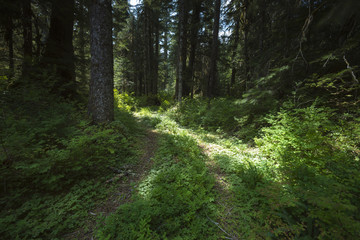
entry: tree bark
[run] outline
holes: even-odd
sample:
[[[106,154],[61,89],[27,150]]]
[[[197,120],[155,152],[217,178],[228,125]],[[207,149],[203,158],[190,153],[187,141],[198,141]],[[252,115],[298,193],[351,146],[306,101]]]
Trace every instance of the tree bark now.
[[[158,92],[158,79],[159,61],[159,33],[160,35],[159,28],[159,24],[158,19],[156,19],[155,34],[155,42],[154,61],[154,66],[153,68],[154,72],[153,77],[152,94],[156,95]]]
[[[233,44],[232,63],[232,70],[230,84],[230,95],[233,95],[231,91],[232,90],[234,86],[236,81],[235,82],[236,77],[237,69],[236,59],[237,49],[239,43],[240,33],[240,17],[236,17],[236,19],[234,28],[234,40]]]
[[[73,98],[77,95],[76,91],[74,53],[72,40],[73,40],[74,5],[74,0],[54,0],[52,8],[52,12],[50,22],[50,29],[43,60],[42,59],[43,65],[50,66],[50,67],[55,66],[55,73],[59,79],[54,86],[54,91],[67,98]]]
[[[183,94],[184,77],[186,65],[186,58],[187,52],[186,54],[187,47],[186,49],[187,36],[186,31],[187,13],[186,4],[187,6],[186,0],[179,0],[179,17],[178,30],[179,34],[178,47],[178,71],[177,84],[176,82],[177,87],[176,91],[177,95],[177,98],[178,102],[181,102]]]
[[[113,73],[113,56],[112,33],[112,13],[111,0],[92,0],[90,10],[90,21],[91,29],[90,33],[91,37],[91,75],[88,112],[94,123],[99,123],[114,121],[114,99],[113,90],[114,86]]]
[[[190,47],[190,52],[188,68],[188,75],[186,80],[187,80],[185,85],[186,87],[184,91],[184,96],[188,96],[190,92],[192,97],[193,95],[194,81],[194,69],[196,53],[196,49],[198,44],[197,37],[198,39],[198,35],[200,20],[201,4],[201,0],[197,0],[192,4],[194,4],[193,9],[193,14],[191,20],[191,26]]]
[[[36,36],[35,38],[36,46],[36,50],[35,54],[37,61],[40,59],[41,51],[41,45],[42,47],[41,40],[41,35],[40,30],[39,21],[38,17],[33,15],[34,19],[34,24]]]
[[[214,19],[214,23],[212,41],[211,55],[210,62],[210,66],[209,75],[207,97],[212,98],[217,94],[215,90],[217,86],[217,75],[216,77],[217,72],[216,67],[217,69],[218,48],[219,42],[218,38],[219,30],[220,12],[221,0],[216,0],[215,3]]]
[[[14,56],[13,37],[13,20],[11,16],[8,16],[7,21],[5,32],[5,40],[7,41],[8,47],[8,54],[9,68],[8,79],[11,80],[14,75]]]
[[[169,50],[168,43],[168,23],[167,20],[165,24],[164,41],[164,64],[165,64],[164,68],[165,74],[162,87],[162,90],[165,90],[168,81],[169,75],[168,56],[168,48]]]
[[[249,87],[250,81],[250,72],[249,53],[248,41],[249,29],[249,15],[248,17],[249,11],[249,2],[250,1],[246,0],[244,2],[244,7],[245,11],[244,13],[245,17],[244,34],[244,56],[245,74],[245,79],[244,90],[247,91]]]
[[[79,58],[81,63],[80,66],[80,75],[79,77],[80,81],[84,83],[86,80],[86,74],[87,66],[85,56],[85,47],[86,43],[85,38],[85,21],[87,18],[86,19],[85,6],[86,8],[84,0],[80,0],[79,2],[80,6],[80,12],[79,10],[80,16],[78,20],[79,22]]]
[[[23,0],[22,3],[22,17],[23,37],[23,55],[22,76],[26,76],[32,63],[32,15],[31,4],[31,0]]]

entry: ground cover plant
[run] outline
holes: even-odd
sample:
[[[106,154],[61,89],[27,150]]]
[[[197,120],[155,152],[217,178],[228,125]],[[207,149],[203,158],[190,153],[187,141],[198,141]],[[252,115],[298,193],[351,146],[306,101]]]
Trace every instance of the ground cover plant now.
[[[19,99],[18,92],[6,92],[3,99],[1,129],[1,180],[2,184],[1,193],[1,235],[8,239],[26,239],[61,238],[72,230],[85,226],[90,211],[94,209],[99,201],[105,198],[113,186],[106,185],[105,181],[112,177],[114,173],[110,168],[117,168],[136,160],[137,152],[135,145],[137,136],[141,136],[141,131],[131,114],[123,110],[117,110],[117,119],[112,124],[93,126],[84,116],[84,112],[75,113],[76,105],[60,101],[50,95],[45,95],[38,89],[26,89],[27,93],[23,99]]]
[[[213,217],[213,203],[214,197],[212,192],[213,180],[208,174],[203,160],[205,156],[201,152],[196,143],[185,130],[179,129],[178,125],[164,116],[158,116],[143,108],[139,115],[146,118],[149,123],[154,125],[160,136],[158,149],[153,159],[153,168],[142,182],[135,186],[137,191],[133,202],[120,206],[114,214],[102,220],[96,237],[103,239],[216,239],[215,228],[208,219],[208,215]]]
[[[0,238],[9,239],[293,239],[360,239],[360,150],[360,54],[360,0],[354,0],[225,0],[50,0],[0,0]]]

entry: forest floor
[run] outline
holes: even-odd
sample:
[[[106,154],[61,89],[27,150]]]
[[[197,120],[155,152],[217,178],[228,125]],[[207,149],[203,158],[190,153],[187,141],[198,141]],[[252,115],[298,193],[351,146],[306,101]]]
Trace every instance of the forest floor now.
[[[182,127],[167,115],[149,111],[141,111],[135,114],[141,122],[147,122],[147,133],[143,142],[144,152],[137,165],[130,169],[136,174],[121,181],[120,186],[99,209],[93,212],[97,214],[102,212],[105,216],[116,210],[120,205],[131,202],[131,197],[135,193],[144,199],[154,191],[146,188],[157,189],[163,195],[155,197],[161,201],[161,208],[181,208],[182,202],[193,201],[181,199],[187,192],[202,191],[209,186],[209,190],[204,191],[203,199],[194,201],[194,205],[199,204],[196,208],[202,209],[205,201],[210,206],[202,217],[203,225],[207,224],[208,233],[203,234],[196,237],[190,237],[183,235],[182,230],[171,229],[173,235],[166,235],[170,239],[179,236],[191,239],[251,239],[255,239],[264,234],[262,229],[257,228],[259,218],[263,218],[263,214],[258,214],[259,209],[258,194],[254,192],[258,179],[262,174],[257,169],[257,164],[261,162],[257,150],[242,143],[237,139],[203,131],[187,129]],[[182,169],[175,171],[175,181],[169,180],[164,191],[162,183],[173,177],[168,173],[166,178],[159,181],[154,180],[162,169],[161,165],[165,165],[169,170],[184,162]],[[177,185],[172,186],[177,178],[196,166],[198,160],[204,167],[205,176],[192,182],[189,178],[197,178],[197,173],[191,173],[191,175],[179,180],[181,187]],[[176,189],[181,188],[172,194],[175,199],[167,200],[168,189]],[[212,184],[208,184],[204,179],[211,179]],[[191,212],[190,208],[183,210]],[[88,240],[89,235],[85,235]],[[145,238],[150,240],[152,237]],[[162,209],[158,211],[166,211]]]
[[[151,160],[156,152],[157,146],[157,132],[153,129],[144,127],[145,129],[145,135],[139,139],[140,148],[142,152],[139,156],[139,160],[134,164],[127,164],[118,169],[113,169],[116,175],[109,179],[105,184],[116,184],[113,189],[104,200],[100,202],[94,210],[89,212],[89,216],[92,216],[87,220],[87,224],[83,227],[72,233],[66,235],[64,239],[94,239],[94,234],[96,230],[97,220],[97,216],[108,216],[114,213],[119,206],[132,201],[135,188],[145,177],[151,168],[152,162]]]
[[[270,188],[266,193],[273,192],[270,185],[257,186],[264,179],[264,162],[259,155],[257,149],[251,147],[232,137],[206,131],[185,128],[165,114],[144,110],[134,114],[144,128],[146,133],[143,137],[139,146],[142,151],[136,164],[122,166],[118,174],[106,182],[116,184],[114,190],[89,214],[88,226],[66,236],[67,239],[109,239],[147,239],[162,239],[165,234],[168,239],[179,238],[184,239],[261,239],[266,237],[270,231],[283,226],[279,223],[271,224],[275,219],[269,218],[269,206],[262,201],[269,194],[263,194],[265,188]],[[149,214],[139,220],[126,220],[135,217],[129,213],[121,212],[123,207],[125,212],[140,211],[135,218],[140,218],[144,214]],[[130,229],[137,232],[132,235],[121,234],[122,229]],[[140,199],[151,202],[145,207],[137,203]],[[99,216],[105,219],[99,226]],[[167,223],[170,227],[164,229],[160,228]],[[171,225],[172,220],[175,224]]]

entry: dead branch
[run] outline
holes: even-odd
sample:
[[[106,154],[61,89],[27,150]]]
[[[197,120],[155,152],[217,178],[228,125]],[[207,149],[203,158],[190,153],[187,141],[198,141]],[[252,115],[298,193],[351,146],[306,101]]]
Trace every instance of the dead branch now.
[[[344,54],[343,56],[344,61],[347,65],[347,69],[349,69],[351,73],[353,80],[357,83],[359,83],[359,81],[356,77],[355,73],[354,73],[352,68],[346,58]]]
[[[206,215],[209,220],[214,224],[223,232],[228,236],[230,237],[224,237],[227,239],[237,240],[239,238],[237,238],[234,236],[233,236],[225,231],[220,225],[220,224],[216,222],[210,218]]]

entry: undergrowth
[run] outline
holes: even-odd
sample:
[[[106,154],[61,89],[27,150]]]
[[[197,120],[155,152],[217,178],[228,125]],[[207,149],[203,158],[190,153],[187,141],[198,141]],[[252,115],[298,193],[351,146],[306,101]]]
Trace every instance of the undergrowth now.
[[[245,97],[242,100],[236,99],[216,98],[209,101],[205,99],[186,99],[180,104],[168,110],[167,114],[182,125],[194,129],[202,129],[208,131],[222,133],[239,138],[246,142],[252,141],[253,137],[258,136],[259,129],[266,124],[265,117],[270,110],[275,108],[276,103],[273,99],[269,99],[264,96],[264,99],[260,98],[254,100],[250,100]]]
[[[217,239],[214,227],[209,219],[213,216],[213,204],[214,196],[212,192],[213,180],[207,171],[204,161],[204,157],[195,141],[185,130],[181,130],[176,123],[163,116],[152,116],[150,111],[142,110],[141,115],[154,125],[161,135],[158,149],[154,158],[154,166],[146,178],[136,187],[137,193],[133,202],[120,206],[116,212],[109,217],[102,219],[97,235],[98,239]]]
[[[356,239],[360,237],[359,200],[359,189],[357,185],[360,176],[359,159],[359,120],[355,115],[339,113],[327,107],[323,107],[318,103],[302,108],[296,107],[290,103],[285,103],[282,110],[262,119],[264,126],[255,141],[259,148],[250,148],[237,139],[235,131],[237,116],[241,114],[230,105],[235,103],[225,99],[214,100],[209,107],[205,101],[195,100],[186,105],[181,105],[169,110],[168,115],[180,123],[197,130],[194,134],[207,148],[211,158],[221,170],[218,177],[223,189],[224,196],[217,199],[218,203],[218,220],[230,238],[254,239]],[[222,133],[223,131],[233,133],[234,138]],[[214,130],[212,134],[207,130]]]
[[[2,185],[0,199],[0,235],[5,239],[52,239],[61,238],[66,234],[80,227],[86,227],[86,222],[89,217],[89,211],[93,209],[100,200],[105,197],[112,187],[104,184],[113,174],[109,167],[119,167],[124,164],[135,161],[137,156],[135,145],[137,135],[142,133],[131,114],[123,109],[116,112],[116,119],[113,123],[106,125],[91,125],[82,106],[53,95],[46,89],[37,86],[4,91],[1,97],[1,118],[0,181]]]

